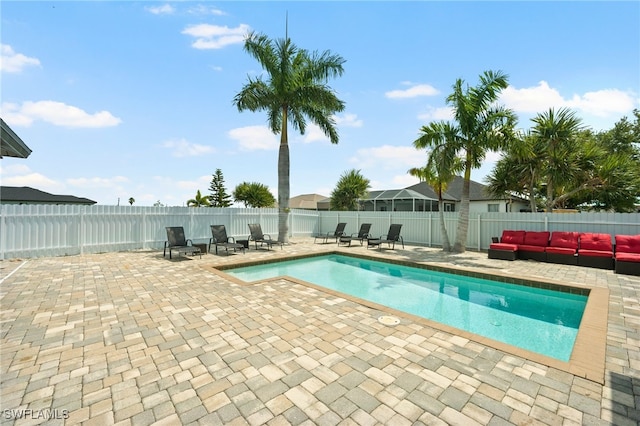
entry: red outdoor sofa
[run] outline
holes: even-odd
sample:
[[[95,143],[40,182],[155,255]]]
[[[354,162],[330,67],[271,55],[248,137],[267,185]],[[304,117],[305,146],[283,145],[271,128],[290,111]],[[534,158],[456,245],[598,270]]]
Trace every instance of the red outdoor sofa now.
[[[617,273],[631,275],[640,275],[640,234],[632,236],[630,235],[615,235],[615,240],[616,244],[615,249],[615,272]]]
[[[494,237],[488,251],[489,258],[506,260],[527,259],[553,263],[584,266],[605,269],[615,269],[616,273],[635,275],[640,275],[640,236],[620,235],[615,236],[616,245],[614,246],[610,235],[603,233],[586,233],[555,231],[551,233],[543,231],[504,230],[501,239]]]

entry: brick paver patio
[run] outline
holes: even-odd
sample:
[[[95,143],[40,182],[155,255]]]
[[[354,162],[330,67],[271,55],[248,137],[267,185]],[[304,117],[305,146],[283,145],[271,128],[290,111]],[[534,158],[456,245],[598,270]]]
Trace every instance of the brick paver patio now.
[[[598,424],[635,425],[640,421],[640,277],[617,275],[612,271],[523,261],[512,262],[487,259],[486,253],[443,254],[437,249],[421,247],[381,251],[380,256],[507,275],[608,288],[610,293],[604,385],[402,317],[400,325],[386,326],[377,321],[384,312],[320,290],[282,279],[256,285],[239,285],[211,272],[211,266],[253,259],[264,259],[304,253],[335,250],[337,246],[298,239],[281,250],[249,250],[244,254],[167,259],[159,251],[149,251],[0,261],[1,296],[1,424],[164,425],[186,424],[219,425],[311,425],[440,424],[467,425],[537,424],[564,425]],[[339,250],[364,254],[367,249],[358,245]]]

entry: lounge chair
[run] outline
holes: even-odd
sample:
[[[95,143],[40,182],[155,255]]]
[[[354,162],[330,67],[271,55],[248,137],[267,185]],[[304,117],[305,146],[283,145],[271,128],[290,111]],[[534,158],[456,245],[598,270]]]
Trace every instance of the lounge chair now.
[[[352,241],[359,241],[362,247],[363,241],[369,237],[370,227],[371,229],[371,223],[364,223],[360,225],[360,229],[358,233],[353,234],[349,235],[351,236],[343,235],[339,238],[338,244],[347,244],[350,246]]]
[[[401,242],[404,250],[404,244],[403,239],[400,233],[403,224],[391,224],[387,235],[385,237],[384,235],[379,238],[373,239],[367,239],[367,249],[371,246],[378,246],[379,249],[381,249],[381,244],[386,243],[393,249],[395,249],[395,242]]]
[[[211,252],[211,245],[214,244],[216,254],[218,254],[218,246],[223,247],[228,255],[229,253],[229,249],[233,249],[235,253],[236,249],[241,249],[243,253],[245,248],[243,244],[236,243],[234,237],[228,237],[226,231],[225,225],[210,225],[212,236],[209,242],[209,252]]]
[[[164,246],[163,257],[165,257],[168,248],[170,260],[172,257],[171,251],[178,251],[179,255],[188,253],[195,254],[199,254],[201,259],[201,251],[199,247],[194,247],[191,239],[186,239],[183,227],[166,227],[167,237],[167,241],[165,241]]]
[[[314,236],[314,244],[316,241],[316,239],[322,239],[323,243],[327,243],[328,239],[333,238],[335,243],[336,242],[337,242],[339,237],[343,236],[346,225],[346,223],[338,223],[334,232],[329,232],[325,234],[319,234]]]
[[[261,229],[261,224],[248,224],[250,231],[249,241],[254,241],[255,243],[256,249],[258,249],[258,242],[261,246],[266,244],[269,250],[273,245],[280,245],[281,249],[282,249],[283,244],[277,240],[273,240],[269,234],[264,234]]]

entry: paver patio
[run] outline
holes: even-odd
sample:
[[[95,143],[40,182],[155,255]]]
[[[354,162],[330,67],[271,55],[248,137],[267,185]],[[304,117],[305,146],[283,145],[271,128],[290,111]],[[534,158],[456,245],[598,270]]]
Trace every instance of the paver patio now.
[[[440,250],[422,247],[367,252],[372,255],[491,273],[609,288],[610,293],[604,385],[402,317],[400,325],[386,326],[377,321],[384,312],[326,292],[282,279],[258,285],[239,285],[211,272],[211,266],[253,259],[268,259],[297,254],[338,250],[354,253],[367,253],[365,246],[338,248],[333,244],[313,244],[312,239],[296,239],[282,250],[249,250],[244,254],[163,259],[162,250],[0,261],[1,333],[1,424],[166,425],[182,424],[281,425],[289,424],[350,425],[456,424],[463,425],[539,424],[564,425],[596,424],[635,425],[640,421],[640,277],[617,275],[612,271],[523,261],[488,260],[486,253],[443,254]]]

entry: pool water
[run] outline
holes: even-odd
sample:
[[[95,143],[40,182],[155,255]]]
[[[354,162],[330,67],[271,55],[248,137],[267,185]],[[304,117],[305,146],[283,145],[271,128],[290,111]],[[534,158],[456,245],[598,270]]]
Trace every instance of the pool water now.
[[[229,274],[241,280],[250,282],[286,275],[346,294],[428,319],[492,339],[564,361],[569,361],[587,300],[587,296],[564,292],[517,285],[346,256],[328,255],[224,270]]]

